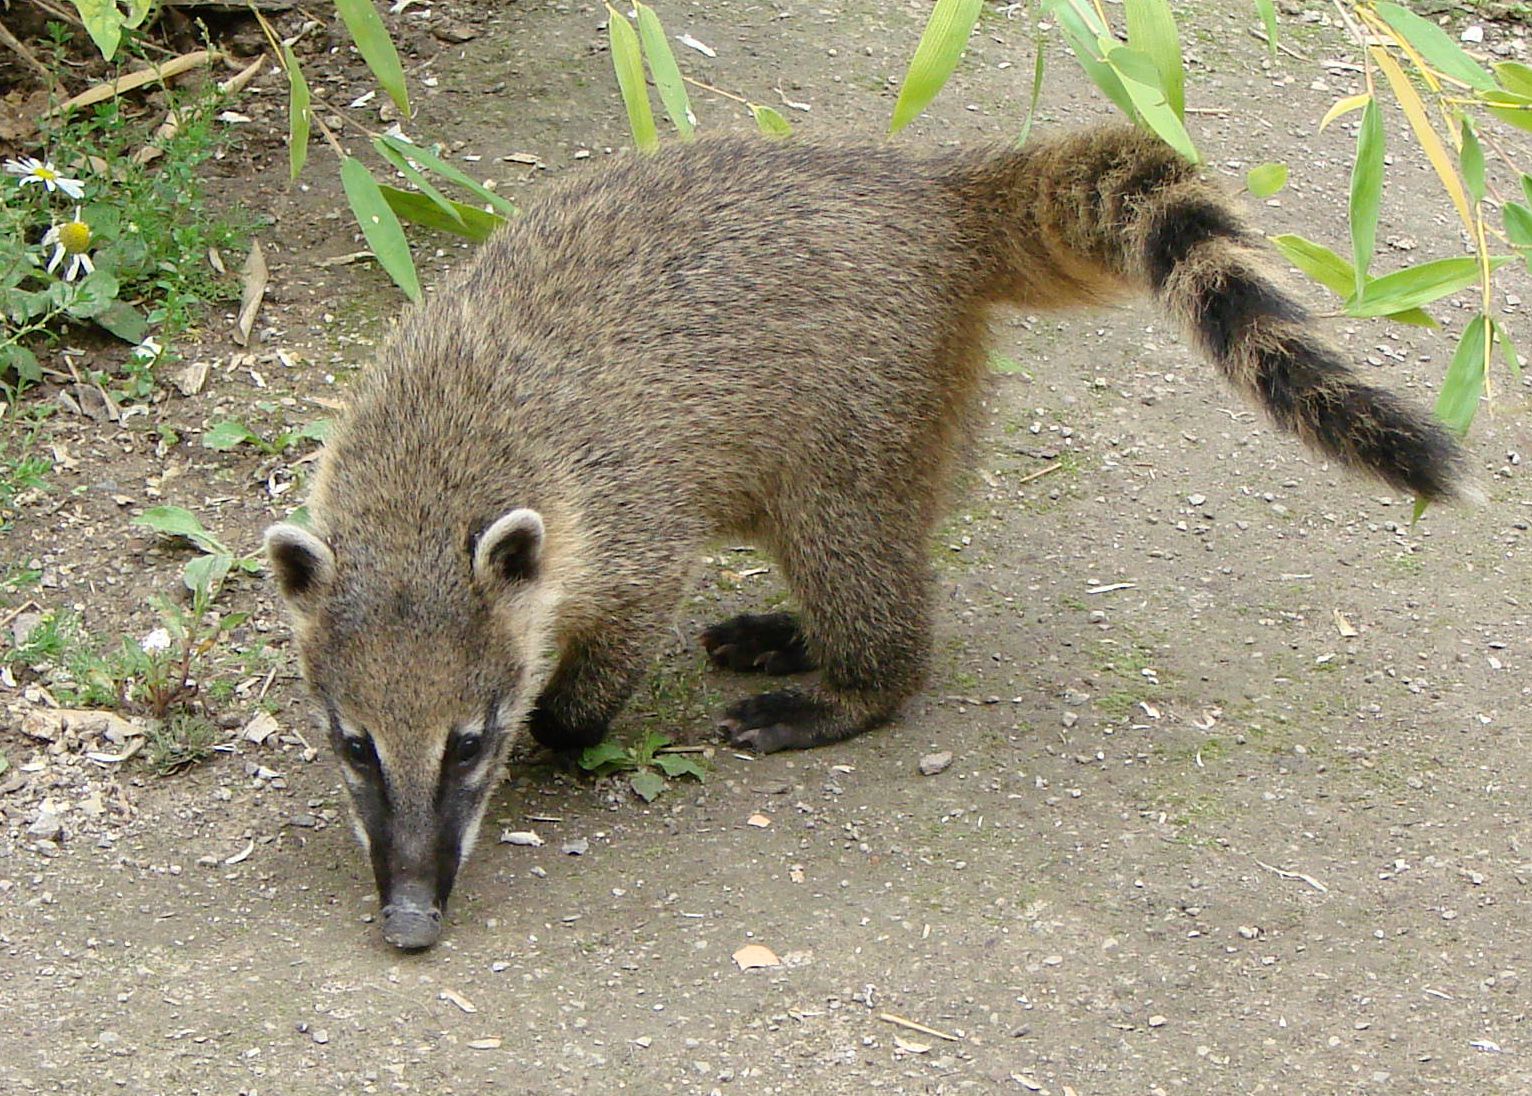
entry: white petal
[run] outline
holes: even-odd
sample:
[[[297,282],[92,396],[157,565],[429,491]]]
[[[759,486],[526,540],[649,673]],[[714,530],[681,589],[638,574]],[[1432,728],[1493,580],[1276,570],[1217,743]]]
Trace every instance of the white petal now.
[[[53,253],[46,267],[46,271],[51,274],[55,271],[63,259],[67,252],[63,245],[55,240],[56,245]]]
[[[56,181],[58,188],[75,201],[83,199],[84,188],[81,181],[59,177]]]

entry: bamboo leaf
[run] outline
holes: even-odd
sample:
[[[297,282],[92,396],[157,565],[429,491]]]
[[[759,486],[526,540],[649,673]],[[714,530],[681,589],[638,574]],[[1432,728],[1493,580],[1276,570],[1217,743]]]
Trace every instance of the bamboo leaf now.
[[[748,104],[760,132],[767,137],[779,139],[789,138],[794,134],[791,125],[781,113],[770,107],[752,103]]]
[[[515,205],[507,199],[475,180],[465,172],[439,156],[429,149],[393,135],[384,135],[378,139],[400,154],[420,165],[464,187],[506,216],[514,216],[517,212]]]
[[[453,203],[447,198],[419,171],[411,164],[405,156],[381,138],[375,138],[372,145],[383,159],[399,171],[432,203],[438,207],[449,219],[461,225],[461,217]]]
[[[1482,148],[1478,140],[1470,118],[1464,115],[1461,122],[1461,143],[1459,157],[1462,175],[1470,196],[1476,205],[1483,202],[1485,194],[1485,162]]]
[[[1046,39],[1040,27],[1034,35],[1034,69],[1029,102],[1026,116],[1017,141],[1018,147],[1025,145],[1034,122],[1042,88],[1045,69]]]
[[[1519,95],[1532,97],[1532,67],[1516,62],[1502,62],[1494,65],[1495,75],[1501,87],[1508,91]]]
[[[659,17],[650,6],[637,2],[638,30],[648,68],[667,114],[683,140],[689,140],[694,136],[695,120],[683,79]]]
[[[1344,299],[1355,290],[1355,277],[1353,265],[1328,248],[1295,234],[1269,237],[1270,242],[1295,266],[1305,274]],[[1387,318],[1413,326],[1436,327],[1436,322],[1420,309],[1408,309],[1387,314]]]
[[[1461,257],[1436,260],[1385,275],[1369,281],[1363,293],[1347,299],[1345,308],[1348,315],[1359,317],[1380,316],[1403,309],[1421,306],[1463,289],[1479,281],[1481,269],[1478,257]],[[1493,271],[1507,261],[1504,257],[1492,257],[1489,264]]]
[[[1494,79],[1438,26],[1395,3],[1381,1],[1375,5],[1378,15],[1433,67],[1442,74],[1475,89],[1485,89],[1494,86]]]
[[[637,33],[626,17],[608,5],[608,25],[610,45],[615,73],[628,116],[636,147],[643,153],[651,154],[659,149],[659,140],[648,96],[644,73],[641,47]]]
[[[1128,46],[1149,56],[1159,73],[1161,86],[1167,103],[1178,119],[1184,119],[1184,70],[1177,27],[1167,0],[1125,0]]]
[[[289,152],[290,178],[295,180],[305,165],[310,135],[311,117],[310,92],[302,72],[290,48],[283,43],[282,48],[284,68],[289,82]]]
[[[1488,111],[1496,117],[1517,128],[1527,131],[1532,131],[1532,96],[1503,91],[1479,91],[1478,98],[1487,104]]]
[[[1263,199],[1279,192],[1287,183],[1289,176],[1289,166],[1281,162],[1271,162],[1258,165],[1247,172],[1245,185],[1254,198]]]
[[[432,229],[452,233],[477,242],[485,240],[504,222],[504,218],[476,207],[448,200],[455,214],[455,218],[442,213],[437,205],[424,195],[381,184],[379,188],[384,199],[399,218]]]
[[[341,173],[343,186],[352,210],[375,257],[383,268],[412,301],[421,300],[421,291],[407,240],[397,217],[389,206],[378,185],[364,165],[353,157],[347,157],[342,164]]]
[[[1272,0],[1255,0],[1255,5],[1262,21],[1267,38],[1267,46],[1269,55],[1275,58],[1277,50],[1278,27],[1275,9]]]
[[[896,133],[920,114],[955,71],[982,10],[982,0],[937,0],[906,72],[892,115],[888,133]]]
[[[1520,380],[1522,372],[1522,365],[1520,357],[1514,345],[1509,332],[1504,325],[1497,322],[1492,321],[1492,335],[1501,345],[1506,365],[1516,379]]]
[[[395,46],[371,0],[336,0],[336,7],[363,59],[374,76],[402,113],[407,117],[411,115],[402,65]]]
[[[1365,107],[1372,101],[1372,95],[1364,93],[1343,98],[1332,105],[1319,124],[1318,131],[1322,132],[1329,124],[1344,115]]]
[[[1503,219],[1505,231],[1508,239],[1515,247],[1532,247],[1532,209],[1520,203],[1510,202],[1503,207]]]
[[[1449,429],[1460,435],[1466,434],[1476,412],[1483,390],[1485,378],[1485,360],[1486,316],[1479,314],[1467,325],[1446,374],[1435,408],[1436,417]]]
[[[1082,69],[1097,87],[1128,117],[1137,123],[1140,119],[1138,112],[1120,78],[1099,54],[1096,43],[1107,31],[1092,9],[1081,0],[1048,0],[1048,8],[1058,23],[1060,31]]]
[[[1369,52],[1374,61],[1384,73],[1410,124],[1418,142],[1431,163],[1470,236],[1475,234],[1475,226],[1467,198],[1447,151],[1430,123],[1424,103],[1398,64],[1387,51],[1379,47],[1371,47]]]
[[[1353,248],[1353,263],[1355,274],[1354,292],[1360,295],[1366,282],[1367,270],[1375,245],[1383,178],[1385,141],[1380,112],[1375,101],[1368,101],[1358,134],[1356,152],[1351,179],[1348,217]]]
[[[1104,38],[1098,41],[1108,64],[1120,79],[1145,126],[1193,164],[1200,162],[1200,157],[1180,119],[1168,104],[1154,62],[1146,54]]]

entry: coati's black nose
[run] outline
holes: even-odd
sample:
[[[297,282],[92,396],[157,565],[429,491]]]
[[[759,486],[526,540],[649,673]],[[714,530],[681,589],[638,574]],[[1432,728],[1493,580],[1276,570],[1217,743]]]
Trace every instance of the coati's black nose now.
[[[384,907],[382,932],[386,941],[400,949],[409,950],[419,950],[431,947],[440,937],[442,929],[442,915],[439,908],[403,903],[395,903]]]

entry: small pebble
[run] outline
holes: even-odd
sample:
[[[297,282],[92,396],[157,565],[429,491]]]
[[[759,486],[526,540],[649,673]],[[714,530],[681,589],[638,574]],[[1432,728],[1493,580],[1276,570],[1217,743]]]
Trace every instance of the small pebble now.
[[[924,755],[919,762],[919,770],[921,774],[928,776],[934,776],[946,770],[951,764],[953,760],[953,754],[949,750]]]

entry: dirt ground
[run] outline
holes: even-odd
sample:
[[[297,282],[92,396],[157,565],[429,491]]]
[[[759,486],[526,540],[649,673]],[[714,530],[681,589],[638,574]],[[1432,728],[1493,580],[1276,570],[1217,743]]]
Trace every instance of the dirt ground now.
[[[219,712],[232,728],[272,701],[281,731],[258,746],[234,733],[210,762],[170,778],[49,748],[19,732],[27,682],[1,689],[0,745],[13,764],[0,789],[0,1087],[15,1093],[950,1093],[1524,1093],[1532,1090],[1526,978],[1532,977],[1532,737],[1528,709],[1528,388],[1505,381],[1470,438],[1488,504],[1433,511],[1412,530],[1408,500],[1317,461],[1237,402],[1149,307],[1126,307],[1084,316],[1018,316],[997,326],[996,350],[1024,370],[995,378],[977,468],[937,546],[943,593],[936,678],[896,725],[835,748],[755,759],[717,750],[706,784],[677,783],[652,804],[527,756],[498,795],[435,950],[406,956],[380,939],[372,880],[349,828],[339,774],[310,722],[279,610],[258,578],[231,581],[223,603],[255,614],[231,641],[247,670]],[[266,430],[323,416],[398,302],[397,292],[368,264],[319,265],[361,247],[321,147],[300,190],[285,187],[283,86],[266,74],[240,104],[251,121],[220,164],[222,193],[273,220],[261,234],[274,280],[256,348],[238,351],[217,315],[190,356],[212,361],[212,384],[116,425],[56,415],[46,436],[65,456],[4,538],[3,563],[41,569],[39,605],[77,608],[103,646],[155,626],[147,596],[175,588],[185,555],[128,524],[159,501],[186,506],[242,551],[301,495],[302,461],[204,450],[203,428],[233,412]],[[421,106],[414,132],[447,138],[514,197],[631,153],[594,5],[446,2],[394,16]],[[1233,187],[1254,162],[1288,159],[1295,184],[1251,212],[1265,232],[1302,231],[1342,250],[1351,130],[1311,134],[1328,104],[1359,80],[1336,31],[1288,12],[1289,55],[1268,63],[1243,3],[1186,10],[1195,138]],[[880,133],[926,5],[661,5],[670,32],[694,34],[718,56],[679,49],[690,75],[782,108],[803,135],[833,140]],[[757,683],[702,671],[699,626],[777,594],[755,558],[722,546],[619,736],[656,726],[692,743],[715,743],[708,713]],[[1027,23],[990,11],[956,81],[900,142],[921,147],[1013,137],[1025,112],[1033,49]],[[1341,319],[1327,325],[1382,382],[1428,403],[1451,351],[1447,335]],[[1460,246],[1428,169],[1407,160],[1398,116],[1388,119],[1398,157],[1379,236],[1439,256]],[[1075,126],[1110,115],[1055,47],[1039,127]],[[734,103],[695,92],[705,131],[749,128]],[[730,956],[752,942],[772,948],[782,965],[742,972]],[[343,104],[370,86],[354,64],[324,89]],[[64,822],[56,842],[28,832],[48,797]],[[1484,48],[1524,53],[1519,31],[1490,25]],[[538,831],[541,848],[496,843],[503,829]],[[1519,299],[1503,320],[1532,347]],[[945,750],[952,766],[921,776],[919,759]],[[1471,300],[1435,309],[1457,331]],[[464,253],[444,240],[432,277]]]

